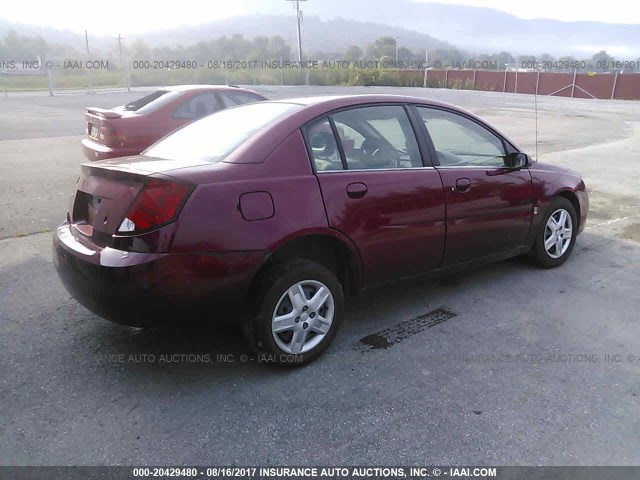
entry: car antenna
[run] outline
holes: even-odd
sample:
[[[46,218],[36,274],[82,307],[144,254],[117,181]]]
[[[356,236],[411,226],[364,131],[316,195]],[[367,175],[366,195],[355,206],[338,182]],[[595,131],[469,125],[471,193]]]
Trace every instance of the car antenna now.
[[[535,123],[535,158],[538,162],[538,140],[539,136],[538,129],[538,92],[540,72],[538,68],[537,76],[535,92],[534,97]]]

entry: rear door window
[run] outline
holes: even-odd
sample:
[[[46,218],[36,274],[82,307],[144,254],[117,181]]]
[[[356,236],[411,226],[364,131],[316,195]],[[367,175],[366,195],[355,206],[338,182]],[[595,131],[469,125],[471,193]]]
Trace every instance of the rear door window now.
[[[409,119],[404,108],[398,105],[363,107],[346,110],[333,114],[332,118],[339,135],[346,161],[349,170],[363,170],[409,168],[418,168],[423,166],[422,160],[416,138]]]
[[[237,92],[233,91],[221,91],[220,94],[224,102],[226,107],[231,107],[240,105],[248,103],[258,102],[263,100],[263,98],[255,94],[250,92],[240,91]]]
[[[185,102],[177,108],[173,116],[174,118],[183,119],[190,119],[194,120],[209,115],[225,108],[216,93],[212,92],[207,92],[195,96]]]
[[[152,113],[166,106],[181,96],[181,92],[163,90],[159,90],[142,98],[126,104],[123,108],[128,111],[133,111],[139,114],[143,114]]]
[[[306,126],[304,130],[305,137],[308,144],[309,151],[316,171],[320,172],[325,171],[332,171],[343,170],[343,165],[337,142],[333,133],[329,120],[325,117]]]

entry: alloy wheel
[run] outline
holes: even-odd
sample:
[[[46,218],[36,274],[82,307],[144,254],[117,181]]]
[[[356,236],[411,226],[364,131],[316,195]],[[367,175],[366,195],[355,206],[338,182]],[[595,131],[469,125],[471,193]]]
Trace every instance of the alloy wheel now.
[[[567,210],[561,208],[555,211],[549,218],[546,225],[544,236],[544,247],[550,258],[557,259],[566,253],[571,243],[573,232],[571,216]]]

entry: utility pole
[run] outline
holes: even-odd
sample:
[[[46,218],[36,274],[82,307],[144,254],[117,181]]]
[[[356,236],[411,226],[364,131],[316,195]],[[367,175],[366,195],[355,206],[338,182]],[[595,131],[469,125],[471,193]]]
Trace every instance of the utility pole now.
[[[87,60],[90,61],[91,59],[89,45],[88,36],[88,32],[89,31],[85,30],[85,39],[87,55]],[[89,94],[93,94],[92,83],[92,76],[91,69],[87,69],[88,79]]]
[[[306,0],[285,0],[288,1],[295,1],[296,12],[297,20],[297,25],[298,47],[298,60],[301,65],[302,63],[303,56],[302,47],[302,37],[301,33],[302,13],[300,9],[300,1],[308,1]]]
[[[399,37],[394,37],[395,43],[395,60],[396,66],[398,65],[399,55]]]
[[[129,73],[129,66],[127,62],[126,66],[123,62],[122,41],[126,38],[118,34],[118,36],[119,58],[120,65],[123,69],[125,74],[125,79],[127,91],[131,91],[131,85]]]
[[[117,38],[118,38],[119,52],[119,60],[121,67],[123,66],[122,59],[122,42],[123,38],[120,33]]]

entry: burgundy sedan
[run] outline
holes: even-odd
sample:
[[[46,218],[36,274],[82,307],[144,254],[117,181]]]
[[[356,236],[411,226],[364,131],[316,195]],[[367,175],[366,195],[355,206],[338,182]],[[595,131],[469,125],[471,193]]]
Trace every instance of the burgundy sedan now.
[[[108,109],[89,107],[86,113],[86,138],[81,141],[85,157],[90,161],[93,161],[140,154],[144,150],[174,130],[202,117],[230,107],[265,100],[266,98],[252,91],[230,86],[192,85],[183,85],[163,88],[125,105]]]
[[[54,261],[62,281],[75,299],[97,314],[120,324],[143,326],[166,320],[185,321],[197,315],[221,322],[229,311],[240,312],[246,335],[253,348],[275,360],[299,365],[314,359],[328,347],[341,322],[344,299],[372,285],[431,272],[442,272],[526,254],[546,268],[559,266],[571,255],[577,235],[585,226],[589,205],[586,188],[579,174],[559,167],[535,162],[508,139],[474,115],[445,104],[411,97],[370,95],[296,99],[257,103],[224,110],[180,129],[136,157],[84,164],[66,219],[54,234]]]

